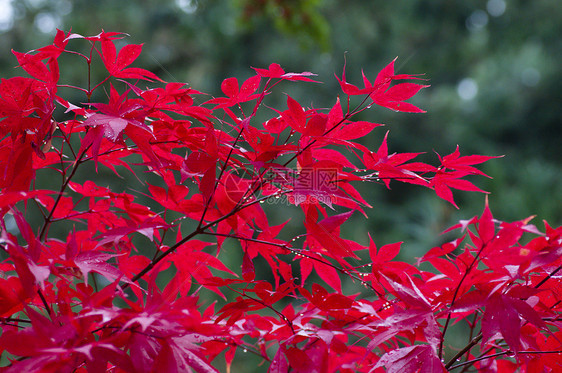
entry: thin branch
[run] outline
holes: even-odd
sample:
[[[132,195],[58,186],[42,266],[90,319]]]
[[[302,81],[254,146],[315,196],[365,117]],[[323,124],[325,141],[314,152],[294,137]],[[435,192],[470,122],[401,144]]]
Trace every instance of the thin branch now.
[[[296,333],[293,325],[292,321],[287,318],[283,313],[277,310],[271,305],[269,305],[260,300],[249,295],[245,293],[243,293],[237,290],[230,287],[229,288],[229,289],[263,306],[268,308],[274,312],[281,318],[282,318],[292,331],[293,335]]]
[[[59,191],[56,199],[48,215],[44,220],[44,222],[39,234],[39,240],[43,239],[47,229],[51,222],[54,213],[59,203],[62,198],[63,194],[76,172],[85,154],[88,149],[85,149],[80,156],[80,158],[76,160],[74,165],[70,173],[66,178],[62,184]]]
[[[483,336],[480,332],[476,337],[472,339],[469,343],[449,360],[445,365],[445,369],[450,369],[456,361],[460,358],[474,346],[478,343],[479,343]]]
[[[39,297],[40,297],[43,304],[44,305],[47,312],[51,318],[53,317],[53,313],[51,308],[48,304],[40,288],[37,290]]]
[[[241,127],[241,128],[231,147],[229,152],[222,166],[219,174],[215,181],[214,188],[213,186],[213,191],[209,199],[205,202],[205,206],[197,227],[198,230],[203,223],[205,215],[216,192],[217,188],[224,173],[228,165],[230,159],[234,150],[234,148],[241,137],[245,127]]]
[[[500,356],[514,354],[513,351],[508,350],[506,351],[500,352],[489,355],[481,356],[472,360],[464,362],[454,365],[450,367],[445,367],[451,370],[468,365],[470,365],[476,362]],[[550,351],[518,351],[517,354],[562,354],[562,350],[552,350]]]
[[[561,270],[562,270],[562,265],[558,267],[555,270],[550,273],[544,278],[534,287],[538,289],[540,287],[553,276]]]
[[[322,134],[322,138],[334,130],[350,118],[367,108],[360,108],[363,106],[370,96],[368,94],[362,101],[361,103],[357,105],[355,109],[345,114],[344,117],[333,126]],[[315,138],[292,156],[289,160],[284,163],[283,166],[287,166],[290,163],[307,149],[319,140]]]
[[[463,283],[466,278],[473,268],[479,258],[479,257],[483,250],[487,247],[488,243],[484,243],[473,259],[471,264],[468,266],[455,290],[450,306],[449,306],[447,318],[442,332],[442,336],[440,341],[438,355],[441,359],[443,355],[443,348],[445,336],[451,319],[452,311],[451,311],[456,301],[458,294]]]
[[[163,259],[170,254],[176,250],[182,245],[190,240],[197,235],[202,234],[208,229],[222,221],[227,219],[239,211],[244,208],[252,205],[258,203],[266,198],[257,199],[242,206],[237,210],[233,210],[217,219],[202,226],[197,228],[192,232],[176,243],[170,247],[159,256],[149,263],[147,266],[131,279],[132,283],[136,282],[152,269]],[[130,286],[130,282],[123,285],[123,290]]]
[[[268,241],[235,235],[228,234],[224,234],[212,232],[202,232],[202,234],[216,236],[220,236],[232,238],[246,241],[259,243],[273,246],[281,248],[290,252],[297,256],[306,258],[312,260],[316,261],[327,266],[331,267],[337,271],[349,277],[358,281],[368,287],[377,294],[380,298],[384,298],[384,295],[379,293],[373,286],[369,284],[363,279],[353,274],[348,270],[337,266],[329,262],[313,256],[304,253],[299,249],[291,247],[287,244],[282,244]]]

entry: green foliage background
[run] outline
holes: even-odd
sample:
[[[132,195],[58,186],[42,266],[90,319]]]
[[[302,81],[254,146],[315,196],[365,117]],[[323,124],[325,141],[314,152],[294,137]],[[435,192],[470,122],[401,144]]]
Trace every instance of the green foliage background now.
[[[106,0],[2,0],[0,4],[0,55],[0,77],[22,74],[9,50],[26,51],[51,43],[56,27],[85,35],[97,34],[103,29],[131,34],[124,42],[145,43],[144,52],[136,66],[148,68],[166,80],[186,82],[198,90],[219,95],[221,80],[232,75],[242,79],[252,74],[250,67],[265,67],[276,61],[288,71],[313,71],[324,84],[301,84],[282,87],[303,104],[324,107],[331,106],[340,90],[333,74],[340,75],[346,59],[348,80],[359,83],[362,68],[370,79],[397,55],[397,71],[404,73],[424,73],[432,86],[420,92],[413,102],[427,110],[427,114],[394,113],[376,106],[363,114],[364,119],[388,124],[365,139],[365,144],[377,148],[387,128],[390,132],[390,151],[427,152],[425,162],[437,159],[431,150],[448,155],[459,143],[462,154],[506,155],[482,167],[494,180],[479,178],[472,180],[480,187],[491,192],[490,204],[496,218],[509,221],[537,214],[537,226],[544,218],[554,225],[562,223],[562,135],[562,63],[562,2],[553,0],[479,0],[467,2],[442,0],[413,0],[409,1],[359,0],[146,0],[133,2]],[[379,245],[397,241],[405,241],[401,259],[408,261],[447,239],[439,233],[459,219],[465,219],[482,211],[484,196],[467,192],[454,193],[460,212],[427,189],[395,183],[390,191],[377,184],[360,185],[366,200],[373,205],[369,219],[346,224],[344,233],[366,243],[368,231]],[[66,64],[62,73],[65,78],[78,84],[86,84],[84,64]],[[78,95],[70,101],[83,103],[86,99]],[[274,209],[297,214],[297,209]],[[276,216],[280,223],[289,216]],[[285,95],[279,94],[280,106]]]

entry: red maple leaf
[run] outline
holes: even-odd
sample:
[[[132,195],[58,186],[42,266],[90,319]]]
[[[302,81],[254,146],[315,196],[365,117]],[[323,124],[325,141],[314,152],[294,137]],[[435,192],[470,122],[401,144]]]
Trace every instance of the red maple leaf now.
[[[142,44],[132,44],[124,45],[118,54],[113,40],[115,39],[114,34],[116,33],[107,33],[103,32],[98,36],[101,43],[101,55],[103,62],[111,76],[118,78],[124,78],[163,81],[153,73],[147,70],[140,68],[128,67],[140,54],[142,50]]]
[[[287,94],[287,104],[288,110],[279,113],[286,123],[292,128],[296,131],[300,132],[304,132],[306,127],[306,118],[307,114],[303,107],[294,99]]]
[[[478,155],[460,156],[459,146],[457,146],[454,152],[448,155],[441,157],[438,153],[438,156],[441,162],[441,168],[454,170],[461,171],[472,174],[476,174],[488,177],[490,177],[486,174],[471,165],[479,164],[495,158],[500,158],[504,156],[488,156]]]
[[[427,180],[420,176],[415,172],[411,170],[409,166],[406,162],[416,157],[422,153],[397,153],[389,154],[388,149],[387,140],[388,130],[383,140],[376,152],[373,152],[366,149],[363,156],[363,161],[367,169],[378,171],[378,178],[382,180],[388,188],[390,181],[394,179],[413,184],[428,186]],[[419,162],[414,169],[421,168]]]
[[[31,141],[39,155],[43,156],[40,146],[48,135],[50,136],[53,126],[51,116],[54,110],[54,102],[53,104],[54,91],[48,88],[46,84],[34,79],[18,77],[7,79],[2,79],[0,86],[0,131],[0,138],[10,133],[13,140],[20,136],[25,137],[30,137]]]
[[[482,322],[482,336],[483,334],[482,344],[484,345],[490,341],[497,338],[497,333],[501,333],[501,335],[512,351],[517,352],[521,349],[521,321],[524,319],[542,329],[548,330],[547,326],[540,316],[527,302],[509,295],[496,294],[487,299],[485,305],[486,306]]]
[[[19,278],[15,277],[9,277],[5,279],[1,277],[0,282],[0,317],[9,317],[15,313],[23,309],[25,303],[24,302],[27,297],[21,283]]]
[[[287,73],[283,70],[279,64],[273,63],[269,65],[268,69],[257,68],[253,68],[259,76],[269,78],[277,78],[285,80],[296,81],[302,81],[317,82],[307,77],[310,76],[316,76],[316,74],[310,72],[294,73]]]
[[[416,345],[402,348],[390,351],[383,355],[374,368],[381,367],[387,367],[386,373],[415,373],[419,372],[430,373],[443,373],[447,372],[443,364],[430,345]]]
[[[395,80],[414,79],[421,79],[414,75],[404,74],[395,75],[394,70],[394,65],[396,58],[393,61],[380,71],[373,83],[370,82],[363,72],[363,78],[364,88],[360,89],[356,86],[351,84],[346,81],[345,72],[345,64],[341,79],[336,76],[344,93],[348,95],[369,95],[375,104],[388,108],[395,111],[408,112],[426,112],[419,108],[404,101],[414,96],[419,90],[429,86],[411,83],[402,83],[391,86],[391,82]]]
[[[307,240],[314,239],[309,244],[313,247],[318,247],[321,251],[330,253],[334,256],[343,257],[349,256],[353,257],[357,257],[352,251],[347,241],[341,238],[340,237],[340,226],[352,215],[353,211],[348,212],[328,217],[318,222],[316,220],[318,216],[317,213],[308,213],[304,223],[309,235],[309,239]],[[315,207],[309,207],[309,211],[314,211]]]
[[[137,144],[142,148],[142,144],[140,140],[147,136],[152,138],[152,134],[149,128],[144,122],[147,112],[141,102],[127,98],[127,91],[120,95],[115,88],[111,84],[109,101],[107,104],[103,103],[92,103],[90,105],[98,109],[98,112],[89,111],[86,116],[83,126],[89,127],[88,132],[82,140],[81,145],[80,152],[84,151],[90,147],[97,167],[97,161],[102,139],[106,138],[110,141],[115,143],[123,140],[122,134],[129,125],[142,129],[146,136],[136,136]],[[137,135],[139,131],[135,131],[132,135]]]
[[[225,79],[221,84],[221,88],[223,92],[227,97],[214,98],[206,102],[208,104],[217,104],[216,108],[225,108],[233,106],[240,103],[253,100],[260,96],[260,94],[254,94],[259,87],[261,77],[258,74],[247,79],[240,88],[237,78],[233,77]]]
[[[467,191],[474,191],[484,193],[489,193],[479,188],[469,181],[460,178],[468,175],[469,173],[462,171],[457,171],[447,172],[439,170],[431,180],[430,183],[431,186],[439,197],[449,202],[458,209],[458,207],[453,198],[451,188]]]

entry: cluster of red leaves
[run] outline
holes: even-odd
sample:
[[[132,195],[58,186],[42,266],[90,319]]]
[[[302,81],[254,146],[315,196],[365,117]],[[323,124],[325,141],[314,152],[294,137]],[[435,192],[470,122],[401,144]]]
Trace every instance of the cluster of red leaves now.
[[[346,82],[345,71],[338,80],[348,101],[325,109],[307,108],[288,95],[285,109],[269,109],[263,102],[275,86],[285,81],[312,82],[312,73],[286,73],[277,63],[260,70],[241,84],[233,77],[222,83],[223,96],[196,103],[202,93],[179,83],[166,83],[147,70],[128,66],[141,54],[142,45],[124,45],[117,54],[116,43],[124,35],[105,32],[89,37],[58,31],[53,44],[25,54],[14,52],[20,66],[31,76],[3,79],[0,85],[0,199],[2,260],[0,264],[0,351],[5,371],[86,372],[141,372],[218,371],[214,359],[222,353],[229,370],[237,352],[251,352],[265,361],[270,372],[441,372],[471,366],[483,372],[556,372],[561,370],[561,310],[562,228],[546,227],[543,233],[526,220],[510,223],[494,220],[487,204],[482,215],[459,223],[462,237],[428,251],[417,263],[427,262],[436,270],[426,271],[395,259],[400,250],[400,242],[377,247],[371,239],[367,246],[341,236],[340,227],[356,212],[369,206],[352,184],[359,181],[411,183],[433,189],[438,196],[455,205],[451,189],[483,192],[464,177],[484,174],[473,166],[495,157],[477,155],[461,156],[459,150],[440,158],[437,166],[413,161],[419,153],[389,153],[386,133],[379,146],[371,148],[356,142],[381,125],[352,118],[375,104],[397,111],[422,112],[407,101],[425,85],[399,81],[419,78],[394,72],[394,60],[380,72],[372,84],[364,75],[364,89]],[[85,60],[89,70],[98,55],[107,71],[107,77],[89,89],[61,84],[58,61],[63,52]],[[149,171],[158,182],[143,182],[144,192],[118,192],[98,184],[80,170],[88,163],[117,173]],[[302,232],[290,234],[284,224],[272,225],[262,202],[280,199],[302,211]],[[447,330],[452,323],[464,323],[470,330],[465,347],[457,353],[445,351]],[[229,268],[219,254],[225,247],[241,251],[242,262],[239,268]],[[71,103],[59,95],[60,87],[70,87],[82,91],[88,103]],[[258,278],[254,262],[267,263],[272,280]],[[89,102],[95,90],[107,88],[108,102]],[[90,43],[89,55],[67,48],[70,43]],[[350,295],[342,290],[342,279],[355,282],[359,289]],[[60,180],[58,191],[41,187],[47,178]],[[200,294],[205,288],[224,303],[212,303]],[[67,235],[55,234],[52,226],[66,222]],[[156,212],[145,206],[148,195],[160,208]],[[142,89],[138,81],[147,81],[157,87]],[[352,97],[359,96],[360,104],[350,110]],[[57,121],[56,106],[67,110]]]

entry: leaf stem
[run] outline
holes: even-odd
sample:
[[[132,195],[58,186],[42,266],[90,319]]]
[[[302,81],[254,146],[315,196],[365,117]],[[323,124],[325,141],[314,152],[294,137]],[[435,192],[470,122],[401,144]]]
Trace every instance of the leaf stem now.
[[[455,303],[459,292],[462,285],[464,281],[476,263],[479,257],[483,250],[487,247],[488,243],[484,243],[479,250],[476,255],[473,259],[472,262],[467,268],[457,286],[455,289],[454,294],[449,307],[448,312],[447,318],[442,332],[442,336],[440,341],[438,355],[440,359],[443,357],[443,348],[445,336],[451,319],[452,312],[451,310]]]
[[[39,234],[39,240],[43,240],[44,236],[46,233],[47,229],[52,221],[53,214],[62,198],[63,194],[71,180],[75,174],[87,150],[86,148],[80,156],[80,158],[75,162],[69,175],[63,182],[59,191],[56,199],[49,213],[45,219],[42,227]],[[64,169],[63,174],[64,176]]]
[[[316,261],[327,266],[331,267],[337,271],[349,277],[358,281],[367,286],[377,294],[381,299],[385,295],[380,294],[377,290],[361,278],[353,274],[348,270],[337,266],[329,262],[313,256],[308,255],[303,253],[299,250],[291,247],[287,244],[282,244],[253,238],[238,236],[239,235],[224,234],[212,232],[201,232],[206,235],[220,236],[227,237],[246,241],[259,243],[278,247],[288,251],[295,255]]]
[[[287,318],[283,313],[277,310],[271,305],[269,305],[264,302],[245,293],[243,293],[237,290],[230,287],[229,287],[231,290],[249,299],[270,309],[274,312],[281,318],[282,318],[289,327],[291,330],[293,335],[296,334],[292,321]]]
[[[455,369],[466,365],[470,365],[475,362],[504,355],[513,354],[513,352],[509,350],[487,355],[481,356],[472,360],[460,363],[446,368]],[[562,350],[552,350],[550,351],[518,351],[517,354],[562,354]]]
[[[538,289],[540,287],[553,276],[561,270],[562,270],[562,265],[560,265],[560,266],[546,276],[534,287]]]
[[[475,337],[462,349],[449,360],[445,365],[445,369],[450,369],[456,361],[466,353],[481,340],[483,336],[482,333],[480,333]]]

